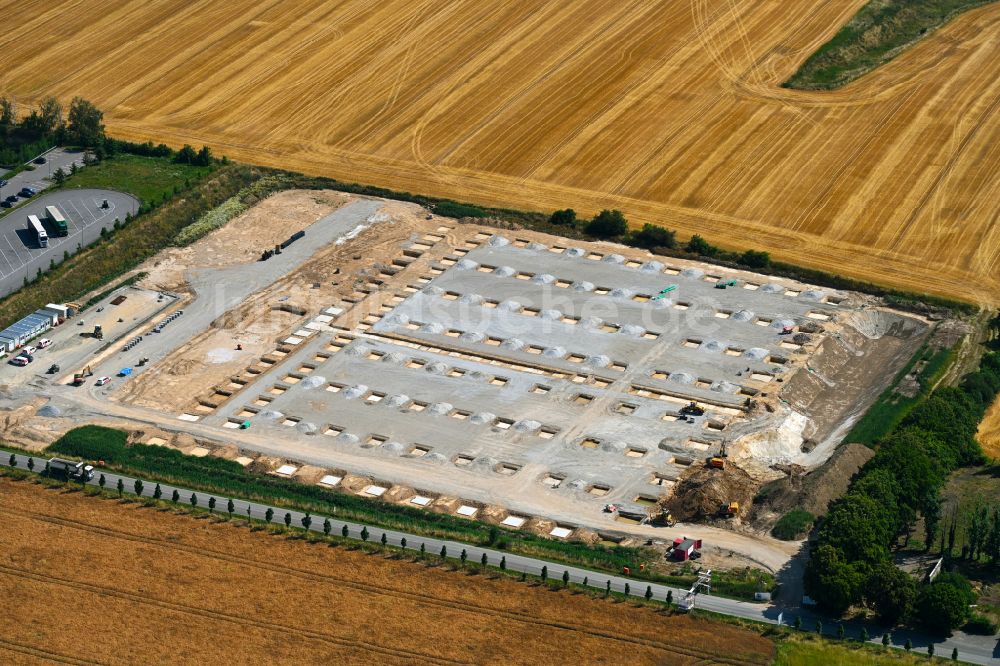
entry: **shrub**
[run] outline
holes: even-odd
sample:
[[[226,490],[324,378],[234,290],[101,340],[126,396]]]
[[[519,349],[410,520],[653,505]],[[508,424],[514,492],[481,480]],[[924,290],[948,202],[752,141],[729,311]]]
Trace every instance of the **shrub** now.
[[[689,240],[685,247],[687,252],[701,256],[711,257],[718,253],[718,248],[712,245],[699,235],[693,235]]]
[[[932,632],[940,634],[947,634],[953,629],[960,627],[969,619],[969,612],[968,597],[963,589],[946,581],[937,581],[920,589],[916,605],[916,617],[919,623]]]
[[[87,425],[70,430],[49,447],[54,451],[68,455],[93,460],[103,460],[108,463],[114,463],[123,462],[126,457],[126,434],[122,431],[106,428],[99,426]]]
[[[677,247],[676,235],[673,231],[660,226],[646,223],[640,230],[632,232],[629,237],[629,243],[637,247],[653,250],[664,248],[669,249],[673,249]]]
[[[573,226],[576,224],[577,218],[576,212],[572,209],[565,209],[553,212],[549,219],[550,224],[558,226]]]
[[[750,268],[759,269],[768,268],[772,262],[768,252],[761,251],[747,250],[740,255],[737,261],[741,264]]]
[[[488,212],[483,209],[476,206],[445,200],[434,205],[433,209],[435,213],[441,216],[458,219],[467,217],[478,218],[483,218],[488,216]]]
[[[184,246],[192,243],[216,229],[221,227],[267,197],[276,192],[289,187],[290,182],[287,178],[280,176],[265,176],[255,181],[225,201],[220,205],[205,213],[193,223],[183,228],[173,239],[173,244],[177,246]]]
[[[966,624],[962,628],[964,632],[972,634],[991,636],[996,634],[998,629],[997,624],[989,618],[980,614],[973,614]]]
[[[197,220],[180,231],[173,240],[173,244],[177,246],[184,246],[190,244],[230,221],[247,210],[247,206],[243,204],[238,195],[227,200],[219,206],[208,211]]]
[[[621,237],[628,231],[627,220],[621,210],[608,210],[606,209],[597,214],[588,224],[585,229],[586,233],[597,238],[604,238],[604,239]]]
[[[783,540],[795,540],[804,537],[812,527],[814,520],[814,516],[807,511],[799,509],[793,509],[782,516],[777,522],[772,530],[772,534],[777,538]]]

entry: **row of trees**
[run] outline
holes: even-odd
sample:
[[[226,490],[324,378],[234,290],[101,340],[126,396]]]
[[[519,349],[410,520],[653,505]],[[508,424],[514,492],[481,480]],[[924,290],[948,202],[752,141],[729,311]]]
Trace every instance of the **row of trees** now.
[[[81,97],[73,98],[66,114],[61,103],[54,97],[49,97],[42,100],[37,107],[21,115],[14,100],[4,97],[0,101],[0,134],[3,138],[5,148],[41,141],[47,141],[54,145],[62,143],[90,148],[100,145],[104,138],[103,112],[92,103]]]
[[[549,218],[550,225],[580,228],[584,233],[595,238],[621,241],[629,245],[660,253],[681,250],[695,256],[733,262],[752,269],[764,269],[770,267],[772,261],[768,252],[749,250],[742,252],[728,252],[709,243],[699,235],[694,235],[683,245],[676,239],[676,232],[657,225],[646,223],[640,229],[629,230],[627,218],[620,210],[603,210],[589,220],[578,220],[576,212],[572,209],[556,210]]]
[[[1000,390],[1000,353],[986,353],[979,370],[966,376],[959,387],[939,389],[915,408],[894,431],[878,443],[876,454],[854,480],[847,495],[833,504],[818,531],[805,575],[806,591],[828,611],[839,615],[853,605],[867,604],[886,625],[912,619],[933,630],[946,631],[961,625],[968,617],[967,583],[957,574],[941,575],[933,584],[918,588],[913,578],[895,566],[889,553],[900,535],[908,532],[918,516],[923,516],[928,547],[936,542],[941,516],[940,492],[950,472],[960,467],[983,463],[984,457],[974,436],[981,418]]]
[[[45,98],[29,112],[22,114],[13,100],[3,97],[0,101],[0,163],[13,165],[22,163],[54,145],[70,145],[92,150],[98,160],[120,153],[127,153],[155,157],[172,158],[175,162],[200,166],[210,166],[215,160],[207,145],[196,151],[191,145],[185,145],[177,152],[164,144],[136,143],[106,137],[102,111],[91,102],[81,97],[74,97],[65,113],[61,103],[54,97]]]

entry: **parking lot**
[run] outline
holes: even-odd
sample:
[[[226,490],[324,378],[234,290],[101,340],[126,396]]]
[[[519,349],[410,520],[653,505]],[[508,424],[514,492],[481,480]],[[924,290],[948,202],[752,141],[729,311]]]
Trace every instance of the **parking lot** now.
[[[55,148],[43,154],[46,163],[40,165],[29,161],[33,169],[29,171],[23,171],[8,178],[0,175],[0,180],[8,180],[7,184],[0,187],[0,201],[10,195],[16,195],[23,187],[29,187],[39,192],[51,186],[51,175],[60,168],[68,174],[72,165],[83,166],[83,152],[78,150],[71,150],[64,148]],[[20,206],[26,200],[20,200],[14,203],[14,207]]]
[[[60,191],[30,200],[0,219],[0,298],[21,287],[25,278],[33,279],[40,268],[43,272],[49,268],[51,261],[62,262],[64,252],[75,253],[79,247],[85,247],[99,238],[101,228],[111,228],[115,220],[124,220],[127,213],[136,213],[139,203],[133,196],[109,190],[82,189]],[[68,236],[55,237],[55,229],[45,221],[45,206],[55,205],[68,221]],[[40,248],[34,234],[28,231],[26,224],[28,215],[36,215],[42,220],[49,236],[48,248]],[[100,208],[104,200],[108,200],[108,209]]]

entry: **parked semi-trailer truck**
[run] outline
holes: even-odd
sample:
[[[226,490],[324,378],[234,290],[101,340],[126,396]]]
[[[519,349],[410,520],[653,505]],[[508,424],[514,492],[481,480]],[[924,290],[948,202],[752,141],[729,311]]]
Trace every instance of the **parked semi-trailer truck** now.
[[[54,227],[55,227],[57,236],[68,236],[68,226],[65,218],[56,206],[47,206],[45,210],[47,218]]]
[[[36,237],[39,247],[43,248],[48,247],[48,236],[38,217],[34,215],[27,215],[27,229],[29,232],[33,232]]]

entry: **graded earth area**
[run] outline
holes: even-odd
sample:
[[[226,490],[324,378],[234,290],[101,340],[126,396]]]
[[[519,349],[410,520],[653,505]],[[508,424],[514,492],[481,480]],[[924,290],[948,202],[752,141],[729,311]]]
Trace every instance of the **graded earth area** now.
[[[0,36],[0,90],[22,103],[55,94],[65,101],[80,94],[104,109],[110,133],[124,138],[209,145],[232,158],[408,191],[533,210],[623,208],[635,222],[654,222],[704,236],[724,246],[768,250],[782,259],[864,279],[991,304],[1000,302],[1000,150],[1000,2],[963,14],[885,66],[836,92],[796,92],[779,87],[811,53],[832,37],[866,0],[763,3],[750,0],[582,0],[575,2],[452,0],[448,2],[293,0],[255,1],[20,0],[0,4],[12,29]]]
[[[193,517],[0,477],[0,510],[6,533],[0,545],[0,660],[7,664],[90,663],[87,653],[97,648],[101,664],[183,663],[504,664],[550,663],[617,664],[624,652],[633,664],[767,664],[775,653],[766,638],[728,625],[600,600],[476,574],[453,572],[434,566],[255,532],[213,519]]]
[[[707,558],[737,553],[774,572],[781,568],[797,546],[754,533],[747,524],[756,490],[765,482],[822,467],[853,423],[925,340],[932,323],[882,307],[878,299],[696,262],[667,258],[609,243],[587,243],[525,230],[505,230],[433,216],[414,204],[321,191],[289,191],[275,195],[187,248],[162,251],[139,268],[147,274],[137,285],[120,289],[49,334],[53,342],[32,366],[0,368],[7,409],[1,432],[6,440],[38,449],[76,425],[92,422],[123,428],[141,443],[167,445],[193,455],[225,456],[257,471],[366,497],[561,539],[632,545],[684,536],[693,526],[656,523],[719,521],[731,530],[699,524]],[[297,238],[279,254],[262,259],[261,251],[293,232]],[[95,340],[80,321],[104,326],[105,340]],[[741,509],[727,519],[718,518],[720,507],[736,501]],[[93,373],[73,387],[74,375],[85,367]],[[54,362],[60,372],[43,373]]]

